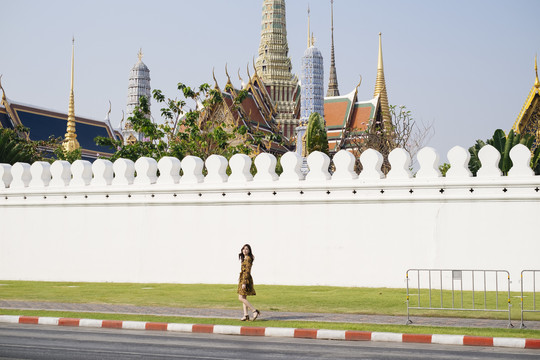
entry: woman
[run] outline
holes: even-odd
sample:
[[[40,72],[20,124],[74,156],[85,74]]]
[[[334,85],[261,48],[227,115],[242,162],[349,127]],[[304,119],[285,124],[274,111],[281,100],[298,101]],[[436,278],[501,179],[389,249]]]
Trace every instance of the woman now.
[[[251,274],[251,269],[254,258],[250,245],[247,244],[242,247],[239,257],[241,264],[241,270],[239,280],[238,289],[239,299],[243,304],[244,315],[241,319],[241,321],[246,321],[250,320],[248,309],[252,309],[253,321],[255,321],[260,314],[259,310],[255,309],[251,303],[247,300],[247,296],[252,296],[256,295]]]

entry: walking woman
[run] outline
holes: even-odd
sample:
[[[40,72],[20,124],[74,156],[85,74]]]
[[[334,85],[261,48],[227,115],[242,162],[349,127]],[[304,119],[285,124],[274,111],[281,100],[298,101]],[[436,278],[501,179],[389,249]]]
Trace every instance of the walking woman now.
[[[244,315],[241,319],[241,321],[250,321],[249,310],[252,310],[253,321],[255,321],[260,314],[259,310],[255,309],[251,303],[247,300],[247,296],[252,296],[256,295],[251,274],[251,270],[254,259],[250,244],[247,244],[242,247],[239,257],[241,264],[241,270],[239,280],[238,288],[239,300],[242,302]]]

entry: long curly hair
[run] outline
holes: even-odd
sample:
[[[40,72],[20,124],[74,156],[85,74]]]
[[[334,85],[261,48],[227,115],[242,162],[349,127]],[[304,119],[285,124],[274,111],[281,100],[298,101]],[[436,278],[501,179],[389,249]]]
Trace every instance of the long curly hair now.
[[[240,261],[243,262],[245,258],[244,254],[243,253],[243,249],[247,247],[249,251],[249,256],[253,262],[255,257],[254,256],[250,245],[249,244],[245,244],[241,249],[241,250],[238,256],[239,256]]]

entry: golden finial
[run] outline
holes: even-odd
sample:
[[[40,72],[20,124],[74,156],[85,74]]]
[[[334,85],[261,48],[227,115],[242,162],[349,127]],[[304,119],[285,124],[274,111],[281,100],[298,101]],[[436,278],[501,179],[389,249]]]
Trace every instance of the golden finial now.
[[[378,65],[378,69],[383,70],[383,64],[382,47],[382,34],[383,33],[379,32],[379,48]]]
[[[362,77],[360,74],[360,79],[358,85],[356,87],[357,90],[361,85],[362,81]]]
[[[252,58],[252,64],[254,71],[254,75],[257,75],[257,70],[254,55]]]
[[[72,42],[72,50],[71,73],[71,84],[69,105],[68,109],[67,130],[64,141],[62,145],[65,152],[69,152],[81,148],[77,140],[76,129],[75,115],[74,106],[74,60],[74,36]]]
[[[374,93],[374,97],[380,94],[381,100],[381,106],[383,118],[385,122],[391,122],[390,108],[389,106],[387,90],[384,73],[383,59],[382,48],[382,33],[379,33],[379,46],[378,61],[376,83]]]
[[[537,57],[537,55],[535,55],[535,56],[535,75],[536,73],[535,86],[536,88],[540,88],[540,83],[538,75]]]
[[[213,72],[212,72],[214,83],[215,81],[215,88],[218,88],[218,84],[215,76],[215,68],[213,68]]]
[[[226,62],[225,69],[226,75],[228,79],[228,84],[229,84],[233,85],[232,84],[229,73],[228,72],[228,65]]]
[[[4,101],[8,100],[6,98],[5,91],[2,85],[1,80],[1,79],[3,75],[0,74],[0,88],[2,91],[2,100]]]
[[[138,58],[140,62],[142,62],[143,52],[142,53],[142,49],[141,47],[138,53]]]
[[[251,83],[251,76],[249,70],[249,62],[247,65],[247,69],[248,79],[249,83]]]

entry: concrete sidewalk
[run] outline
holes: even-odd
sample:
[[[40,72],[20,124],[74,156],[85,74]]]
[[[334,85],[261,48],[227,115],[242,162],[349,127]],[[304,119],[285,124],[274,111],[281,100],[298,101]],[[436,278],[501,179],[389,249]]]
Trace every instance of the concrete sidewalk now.
[[[209,318],[239,319],[242,315],[241,305],[237,310],[206,308],[202,309],[196,308],[177,308],[102,304],[85,304],[0,300],[0,309],[37,310],[96,313],[108,313],[132,315],[144,315]],[[367,315],[353,314],[313,313],[268,311],[260,308],[261,314],[260,320],[308,321],[321,322],[361,323],[370,324],[405,325],[407,320],[405,316]],[[413,325],[453,327],[500,328],[507,328],[508,320],[472,319],[460,318],[416,317],[413,312],[411,318]],[[527,329],[540,330],[540,321],[530,321],[524,320]],[[520,320],[514,320],[513,324],[517,329],[520,325]]]

